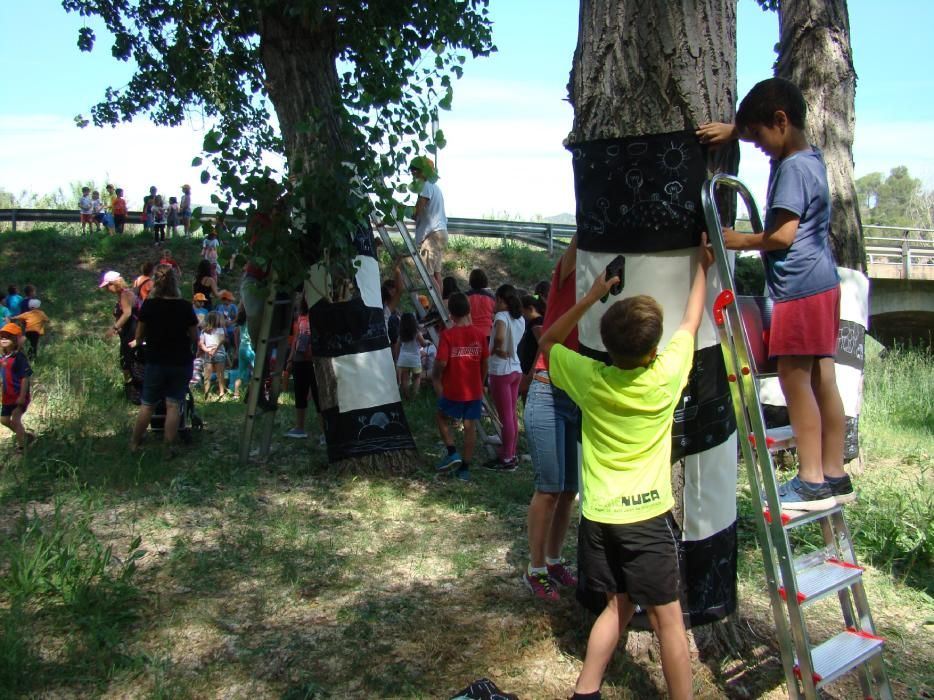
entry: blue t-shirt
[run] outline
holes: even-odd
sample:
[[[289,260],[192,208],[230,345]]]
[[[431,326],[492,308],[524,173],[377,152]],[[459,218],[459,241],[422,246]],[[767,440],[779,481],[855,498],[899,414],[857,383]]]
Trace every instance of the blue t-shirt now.
[[[0,324],[5,324],[8,318],[13,315],[11,311],[4,305],[0,303]]]
[[[23,298],[20,294],[12,294],[7,297],[6,304],[7,308],[11,311],[12,314],[20,314],[20,308]]]
[[[773,161],[769,185],[765,221],[766,230],[772,226],[778,209],[786,210],[799,217],[799,225],[790,248],[766,253],[766,275],[770,296],[777,301],[786,301],[814,295],[836,287],[840,281],[829,242],[831,203],[825,165],[820,151],[813,147],[810,151],[797,152],[780,161]]]

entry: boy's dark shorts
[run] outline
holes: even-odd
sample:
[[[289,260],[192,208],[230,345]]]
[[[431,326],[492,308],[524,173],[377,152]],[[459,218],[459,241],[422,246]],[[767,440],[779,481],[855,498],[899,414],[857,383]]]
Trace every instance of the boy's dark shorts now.
[[[3,404],[0,410],[0,417],[11,417],[13,413],[17,407],[17,404]],[[21,408],[23,413],[25,413],[29,404],[28,400]]]
[[[453,401],[442,397],[438,399],[438,411],[454,420],[480,420],[482,409],[482,400],[468,401]]]
[[[610,524],[594,522],[582,516],[578,534],[579,585],[583,590],[607,593],[626,593],[633,602],[643,607],[661,605],[679,600],[681,587],[678,552],[678,528],[669,512],[644,521],[627,524]]]

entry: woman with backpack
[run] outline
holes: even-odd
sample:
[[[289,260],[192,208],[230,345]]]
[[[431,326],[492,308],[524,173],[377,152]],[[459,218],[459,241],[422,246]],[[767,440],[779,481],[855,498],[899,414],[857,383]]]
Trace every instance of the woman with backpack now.
[[[128,398],[133,399],[131,389],[134,383],[135,378],[132,371],[135,352],[131,344],[135,336],[136,326],[141,301],[138,296],[127,284],[119,272],[111,270],[106,272],[102,278],[98,288],[106,288],[108,292],[116,295],[117,299],[113,314],[114,321],[111,327],[104,334],[105,339],[117,336],[120,341],[120,366],[124,376],[125,389]]]

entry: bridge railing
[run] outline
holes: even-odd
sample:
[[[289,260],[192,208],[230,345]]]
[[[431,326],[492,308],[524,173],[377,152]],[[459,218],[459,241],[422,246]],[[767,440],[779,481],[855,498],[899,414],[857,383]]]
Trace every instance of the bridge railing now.
[[[934,279],[934,229],[865,225],[864,230],[867,262],[871,277],[910,279]],[[577,228],[573,225],[537,222],[504,221],[453,217],[448,219],[448,229],[450,234],[516,241],[543,248],[551,254],[564,249]],[[79,213],[74,210],[22,209],[0,209],[0,223],[10,223],[13,231],[21,223],[80,223]],[[129,211],[127,217],[128,223],[135,224],[140,221],[141,211]],[[226,223],[232,228],[242,228],[246,222],[228,216]],[[737,220],[737,227],[742,229],[744,220]]]
[[[867,266],[870,277],[886,279],[934,279],[934,229],[895,227],[868,225],[863,227]]]

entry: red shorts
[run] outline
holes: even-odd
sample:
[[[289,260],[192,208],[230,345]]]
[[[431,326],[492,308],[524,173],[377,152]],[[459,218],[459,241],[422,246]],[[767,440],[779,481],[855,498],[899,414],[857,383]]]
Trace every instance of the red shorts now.
[[[840,321],[840,285],[829,290],[807,297],[786,301],[776,302],[772,311],[771,323],[768,346],[770,359],[782,356],[800,356],[833,357],[836,352]]]
[[[87,223],[94,223],[94,218],[93,214],[80,213],[80,223],[84,224]]]

